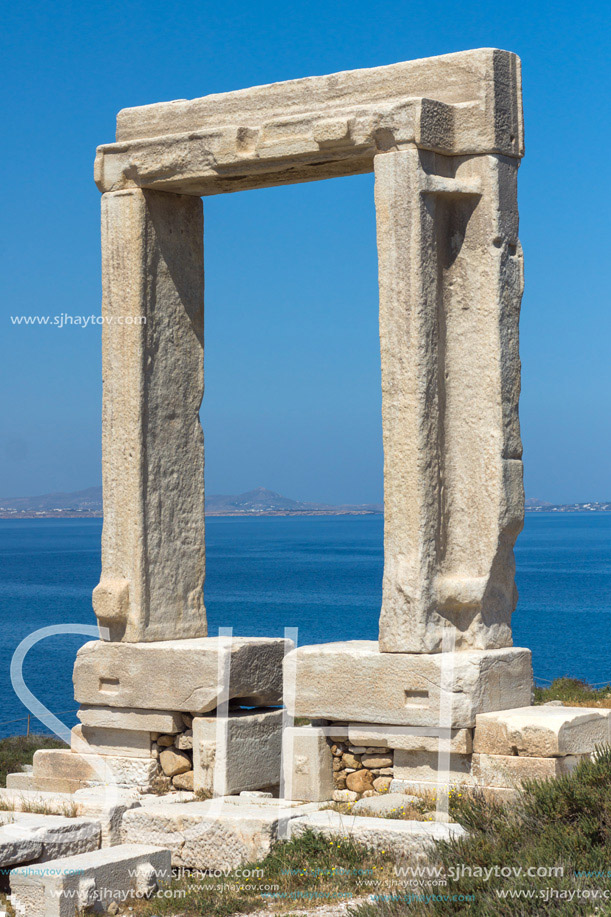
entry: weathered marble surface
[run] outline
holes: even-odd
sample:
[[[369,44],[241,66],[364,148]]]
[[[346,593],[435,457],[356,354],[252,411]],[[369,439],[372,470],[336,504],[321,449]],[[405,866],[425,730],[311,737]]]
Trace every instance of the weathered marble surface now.
[[[248,706],[272,706],[278,704],[282,696],[282,659],[288,644],[281,638],[210,637],[190,640],[172,640],[149,643],[88,642],[77,653],[73,676],[76,700],[81,704],[118,708],[183,711],[189,713],[204,713],[215,709],[222,700],[239,700]]]
[[[104,512],[101,580],[93,595],[94,611],[112,640],[134,642],[200,637],[207,633],[202,591],[205,571],[204,517],[204,445],[199,413],[203,392],[203,309],[204,305],[203,218],[201,201],[188,197],[135,189],[102,197],[103,346],[102,351],[103,395],[102,454]]]
[[[478,713],[529,705],[531,699],[532,683],[531,652],[521,648],[429,654],[381,653],[375,641],[355,641],[299,647],[285,656],[285,703],[291,715],[344,722],[423,726],[446,726],[457,729],[472,728]],[[333,727],[328,727],[329,734],[333,734]]]

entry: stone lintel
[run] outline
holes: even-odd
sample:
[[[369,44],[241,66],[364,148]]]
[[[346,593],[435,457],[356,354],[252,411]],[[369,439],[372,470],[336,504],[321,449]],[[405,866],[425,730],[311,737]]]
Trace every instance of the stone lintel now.
[[[99,147],[95,178],[101,191],[140,187],[200,196],[372,171],[374,154],[408,144],[451,155],[498,153],[514,157],[523,156],[520,61],[513,53],[492,49],[480,49],[380,67],[296,80],[195,99],[156,104],[120,111],[117,122],[117,143]]]

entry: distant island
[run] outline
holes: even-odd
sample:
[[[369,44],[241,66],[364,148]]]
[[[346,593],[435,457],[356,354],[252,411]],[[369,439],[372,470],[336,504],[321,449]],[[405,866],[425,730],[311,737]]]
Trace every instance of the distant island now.
[[[357,515],[383,514],[383,504],[342,504],[338,505],[298,501],[281,495],[264,487],[259,488],[237,495],[210,495],[206,497],[206,516],[286,516]],[[102,487],[98,486],[71,493],[53,493],[32,497],[0,498],[0,518],[102,518]],[[569,513],[582,512],[611,512],[611,501],[567,504],[554,504],[533,498],[526,500],[526,512],[532,513],[539,512]]]
[[[335,505],[297,501],[262,487],[237,495],[211,495],[206,497],[206,516],[305,516],[328,515],[363,515],[382,514],[383,504],[347,504]],[[0,518],[98,518],[102,516],[102,488],[98,486],[71,493],[53,493],[32,497],[10,498],[0,498]]]
[[[594,501],[586,503],[558,504],[554,504],[544,501],[530,498],[526,500],[525,512],[549,512],[564,513],[587,512],[611,512],[611,501]]]

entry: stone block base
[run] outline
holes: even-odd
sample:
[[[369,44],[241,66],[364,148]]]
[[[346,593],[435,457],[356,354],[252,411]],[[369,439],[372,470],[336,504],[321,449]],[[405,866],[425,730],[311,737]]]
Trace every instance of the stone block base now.
[[[18,917],[72,917],[90,907],[98,914],[121,893],[121,902],[128,903],[131,894],[134,898],[151,894],[158,886],[158,879],[168,880],[170,873],[170,854],[168,850],[150,846],[124,845],[54,860],[53,869],[36,865],[10,870],[11,902]]]
[[[472,770],[476,783],[481,786],[512,788],[519,788],[524,780],[539,779],[539,780],[564,776],[574,770],[583,758],[589,756],[581,756],[573,755],[555,758],[530,756],[526,757],[481,754],[475,753],[472,757]]]
[[[444,748],[455,754],[470,754],[473,750],[473,729],[465,729],[435,730],[429,727],[417,727],[387,726],[372,724],[357,723],[347,725],[347,740],[350,745],[357,746],[381,746],[397,750],[420,752],[438,752],[440,745],[440,738]]]
[[[271,787],[277,788],[280,783],[283,711],[279,709],[244,709],[230,711],[227,717],[193,717],[193,766],[195,791],[202,790],[222,796]]]
[[[131,787],[165,793],[200,790],[223,796],[250,790],[274,789],[277,793],[281,776],[282,725],[283,711],[277,708],[232,708],[227,717],[193,715],[179,712],[155,714],[157,724],[169,726],[174,732],[162,733],[140,729],[114,729],[109,726],[79,725],[72,730],[72,746],[70,750],[42,750],[35,753],[32,774],[18,774],[11,777],[11,786],[46,792],[69,793],[100,785]],[[101,722],[111,722],[112,708],[106,708],[110,713]],[[119,721],[125,724],[124,711],[119,711]]]
[[[335,811],[322,811],[295,819],[289,824],[290,836],[297,836],[307,830],[341,842],[348,836],[351,841],[367,846],[372,851],[389,851],[400,859],[413,858],[417,860],[423,859],[433,849],[434,841],[463,837],[466,832],[460,825],[373,817],[357,817],[348,819]]]
[[[570,755],[592,754],[598,745],[605,745],[611,743],[611,709],[555,706],[542,705],[477,715],[474,751],[486,754],[549,757],[560,757]]]
[[[76,785],[67,790],[58,789],[57,792],[72,792],[76,789],[98,785],[113,785],[149,788],[158,772],[158,764],[154,758],[137,758],[117,756],[101,756],[93,754],[78,754],[60,749],[35,751],[33,762],[34,766],[33,777],[36,790],[43,787],[38,785],[46,781]],[[47,786],[51,791],[54,786]]]
[[[61,857],[95,850],[100,847],[101,837],[101,828],[97,821],[84,818],[69,818],[65,816],[50,814],[37,814],[18,812],[0,812],[0,868],[33,861],[44,862]]]
[[[6,781],[6,788],[29,791],[34,789],[34,778],[32,773],[18,772],[7,774]]]
[[[71,740],[71,751],[81,754],[95,754],[99,755],[141,758],[151,758],[151,740],[150,733],[139,731],[132,731],[108,728],[91,727],[78,725],[72,729]]]
[[[254,800],[246,800],[245,804],[225,804],[222,798],[200,802],[143,806],[129,811],[123,816],[123,843],[138,843],[165,844],[171,851],[173,866],[206,870],[230,869],[262,859],[269,853],[282,828],[290,819],[298,817],[306,807],[282,806],[282,800],[273,800],[274,805],[262,805]]]
[[[215,709],[223,695],[226,680],[227,698],[247,706],[272,706],[280,703],[282,696],[282,664],[286,643],[283,639],[211,637],[147,643],[118,643],[91,641],[78,650],[73,676],[76,701],[81,704],[116,708],[158,711],[170,710],[191,713],[206,713]],[[122,728],[116,723],[108,724],[109,728]]]
[[[83,727],[103,729],[126,730],[132,732],[138,732],[168,734],[175,734],[184,730],[184,723],[180,713],[161,710],[151,710],[132,708],[121,708],[106,706],[98,706],[84,705],[78,710],[77,715]]]
[[[428,783],[474,785],[478,782],[472,771],[472,755],[451,754],[440,758],[437,752],[397,750],[394,757],[393,779],[415,783]]]
[[[521,707],[520,708],[478,715],[476,729],[407,726],[364,723],[322,721],[321,725],[287,730],[284,751],[284,766],[287,783],[286,795],[303,800],[320,800],[326,797],[338,801],[351,801],[389,792],[430,793],[456,788],[484,790],[498,798],[512,798],[525,780],[559,777],[571,773],[581,761],[591,757],[597,747],[607,744],[611,711],[597,708]],[[333,788],[329,794],[330,776]]]
[[[283,782],[283,796],[288,799],[317,802],[331,799],[334,790],[333,775],[333,758],[330,744],[327,738],[325,728],[307,727],[288,727],[283,734],[282,754]]]
[[[455,729],[473,728],[477,714],[530,704],[532,687],[531,652],[518,648],[431,654],[381,653],[375,641],[352,641],[347,642],[300,647],[287,654],[284,661],[284,699],[289,712],[295,716],[360,723],[420,726],[436,726],[441,722]]]

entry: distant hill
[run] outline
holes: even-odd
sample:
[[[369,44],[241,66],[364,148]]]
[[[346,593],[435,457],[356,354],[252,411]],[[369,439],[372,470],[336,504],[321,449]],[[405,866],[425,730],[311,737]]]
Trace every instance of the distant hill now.
[[[44,513],[58,511],[64,511],[85,512],[93,514],[102,513],[102,486],[97,486],[80,491],[68,493],[59,492],[30,497],[10,498],[0,498],[0,511],[13,512]]]
[[[254,515],[258,514],[273,515],[347,514],[365,514],[380,513],[384,510],[382,504],[333,505],[321,503],[312,503],[293,500],[260,486],[254,490],[237,495],[211,495],[206,497],[206,511],[208,515]]]
[[[382,504],[341,505],[337,506],[320,503],[308,503],[294,500],[262,487],[237,495],[209,495],[206,499],[206,513],[211,516],[228,515],[311,515],[334,514],[365,514],[382,513]],[[98,486],[71,493],[53,493],[32,497],[0,498],[0,517],[7,518],[18,516],[31,517],[102,516],[102,488]]]
[[[206,515],[211,516],[281,515],[352,515],[379,514],[383,512],[383,504],[346,504],[336,505],[298,501],[281,495],[264,487],[259,488],[237,495],[206,495]],[[31,497],[9,498],[0,498],[0,518],[23,517],[98,517],[102,515],[102,488],[98,486],[71,493],[60,492]],[[531,498],[526,500],[526,511],[566,513],[575,512],[611,512],[611,502],[600,502],[565,504],[554,504],[538,499]]]

